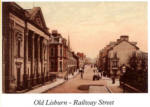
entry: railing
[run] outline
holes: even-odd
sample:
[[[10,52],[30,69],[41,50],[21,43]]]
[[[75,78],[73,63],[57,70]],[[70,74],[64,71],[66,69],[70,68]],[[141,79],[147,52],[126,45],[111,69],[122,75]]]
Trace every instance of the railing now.
[[[126,83],[122,82],[121,83],[121,84],[123,88],[123,92],[127,92],[136,93],[144,93],[142,91]]]

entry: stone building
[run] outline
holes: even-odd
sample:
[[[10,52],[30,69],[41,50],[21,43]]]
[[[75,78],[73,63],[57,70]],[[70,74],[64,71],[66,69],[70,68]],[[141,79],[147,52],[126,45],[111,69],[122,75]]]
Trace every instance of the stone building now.
[[[52,75],[52,76],[56,78],[57,77],[63,77],[65,73],[69,73],[73,71],[77,68],[77,60],[78,60],[76,56],[72,51],[70,47],[70,42],[68,38],[68,43],[67,45],[67,41],[66,39],[62,37],[63,36],[56,31],[58,30],[53,30],[52,33],[52,39],[50,43],[49,48],[50,58],[49,56],[50,64],[50,72]]]
[[[120,36],[120,39],[116,39],[118,40],[115,42],[110,42],[110,44],[106,46],[103,50],[100,51],[99,56],[99,67],[100,67],[106,72],[108,76],[113,75],[111,74],[115,73],[115,75],[120,75],[121,71],[121,70],[120,66],[121,68],[124,64],[124,66],[128,66],[128,62],[129,58],[133,53],[134,52],[136,52],[140,49],[135,45],[138,43],[129,41],[129,37],[125,35]]]
[[[71,72],[73,74],[78,68],[79,61],[77,55],[73,52],[70,50],[68,50],[68,61],[67,68],[70,74]]]
[[[77,54],[79,62],[78,68],[80,68],[84,66],[85,64],[86,56],[83,54],[85,53],[77,52]]]
[[[51,62],[50,66],[50,70],[51,74],[52,72],[56,73],[58,72],[62,72],[66,71],[67,57],[67,53],[68,47],[66,41],[67,43],[66,39],[61,36],[61,34],[60,34],[55,30],[53,30],[52,33],[52,39],[50,43],[50,49],[49,51],[50,55],[49,59],[50,57],[50,64]]]
[[[49,48],[50,34],[47,27],[40,7],[35,7],[31,9],[24,9],[15,3],[13,2],[3,2],[2,5],[2,15],[3,13],[2,24],[3,29],[2,36],[3,37],[2,44],[3,42],[2,51],[3,65],[2,69],[3,73],[3,92],[23,92],[22,90],[30,89],[33,87],[43,83],[49,80],[49,53],[48,55]]]

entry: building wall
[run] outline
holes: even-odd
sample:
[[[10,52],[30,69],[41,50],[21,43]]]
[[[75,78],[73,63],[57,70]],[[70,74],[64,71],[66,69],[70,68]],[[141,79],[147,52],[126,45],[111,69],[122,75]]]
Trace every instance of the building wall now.
[[[113,49],[108,52],[108,56],[109,58],[113,58],[114,54],[116,53],[118,58],[119,58],[118,67],[122,66],[123,64],[127,65],[128,63],[129,58],[132,54],[134,52],[138,49],[134,48],[136,47],[132,45],[125,41],[122,42],[118,45],[113,48]],[[111,68],[113,68],[111,67],[112,65],[111,61],[110,64],[111,64],[110,67]],[[112,73],[112,69],[111,70]]]
[[[10,3],[3,3],[3,15],[4,13],[3,20],[3,46],[4,44],[3,49],[4,50],[3,57],[4,61],[3,66],[3,76],[4,74],[3,81],[3,87],[5,87],[3,91],[6,92],[19,92],[26,89],[29,89],[35,85],[43,83],[47,81],[48,74],[48,70],[47,67],[49,62],[48,57],[48,49],[49,35],[43,31],[46,29],[41,30],[38,26],[31,23],[27,20],[23,19],[25,18],[24,10],[16,4],[14,3],[8,2]]]
[[[10,54],[11,54],[10,61],[11,66],[10,70],[11,68],[10,75],[10,81],[11,79],[16,88],[18,84],[18,81],[21,87],[23,85],[23,81],[24,67],[24,36],[25,22],[23,20],[16,16],[11,13],[9,13],[9,19],[11,24],[11,28],[10,33],[9,31],[11,38],[12,36],[11,41],[11,43],[7,45],[11,45],[11,49]]]
[[[58,69],[57,61],[58,63],[57,52],[57,45],[55,44],[51,44],[50,47],[49,51],[50,55],[50,72],[57,72],[58,71],[57,67]]]

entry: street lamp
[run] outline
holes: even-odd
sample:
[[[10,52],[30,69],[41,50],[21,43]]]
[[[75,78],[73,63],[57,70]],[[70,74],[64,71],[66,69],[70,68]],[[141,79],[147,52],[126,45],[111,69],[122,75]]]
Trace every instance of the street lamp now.
[[[112,67],[113,74],[112,77],[112,82],[114,85],[115,81],[115,80],[118,68],[118,60],[120,59],[117,58],[117,54],[115,53],[113,58],[111,59],[113,64]]]

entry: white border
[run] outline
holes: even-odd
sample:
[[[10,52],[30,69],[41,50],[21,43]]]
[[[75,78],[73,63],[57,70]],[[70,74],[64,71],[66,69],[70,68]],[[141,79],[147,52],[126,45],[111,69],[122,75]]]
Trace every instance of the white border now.
[[[73,2],[71,1],[75,2],[79,1],[80,3],[81,1],[88,2],[93,2],[97,1],[106,2],[118,2],[116,1],[123,2],[127,2],[125,1],[130,2],[144,1],[149,1],[147,0],[1,0],[4,1],[10,1],[23,2],[34,2],[32,1],[37,2],[39,1],[44,2],[57,2],[55,1],[61,2],[65,2],[63,1],[68,2]]]
[[[115,101],[115,105],[112,106],[115,107],[132,107],[130,106],[137,107],[146,107],[150,106],[150,94],[131,94],[127,93],[129,94],[1,94],[0,105],[2,107],[35,107],[35,105],[33,105],[33,101],[36,99],[45,99],[43,100],[50,99],[56,99],[61,101],[63,100],[67,100],[72,102],[73,100],[78,99],[83,100],[81,99],[92,100],[96,100],[100,99],[107,100],[113,100]],[[1,0],[4,1],[13,1],[24,2],[22,1],[29,2],[37,1],[47,2],[45,1],[54,2],[54,1],[61,2],[65,2],[63,1],[69,2],[67,1],[76,2],[80,1],[84,2],[88,2],[103,1],[107,1],[105,2],[112,1],[132,1],[130,2],[139,1],[147,1],[148,3],[148,19],[149,19],[150,19],[149,12],[150,12],[149,1],[147,0],[109,0],[31,0],[33,1],[29,0]],[[0,72],[0,78],[2,78],[2,47],[0,49],[0,67],[1,65]],[[2,37],[1,35],[0,38],[0,46],[2,46]],[[2,82],[0,82],[0,90],[2,93]],[[148,81],[149,93],[150,91],[150,84]],[[149,35],[149,30],[148,33],[148,41],[150,40]],[[148,57],[148,65],[150,64],[150,60]],[[50,107],[48,106],[36,106],[39,107]],[[148,20],[148,29],[150,24],[149,20]],[[150,45],[148,42],[148,50],[150,50],[150,49],[149,45]],[[149,74],[148,72],[148,77],[150,77],[150,72]],[[106,106],[98,106],[101,107],[108,107]],[[2,27],[2,22],[1,24],[1,29]],[[68,107],[72,106],[70,105],[68,105]],[[63,107],[67,107],[65,106],[60,106]],[[2,17],[1,15],[1,19],[2,21]],[[149,53],[148,56],[149,57],[150,57]],[[96,107],[99,105],[95,106]],[[2,35],[2,33],[0,34]],[[149,72],[149,70],[147,71]],[[56,105],[55,107],[57,107]],[[81,105],[80,107],[82,107]],[[2,14],[2,11],[1,12]],[[2,32],[2,29],[1,30]]]

